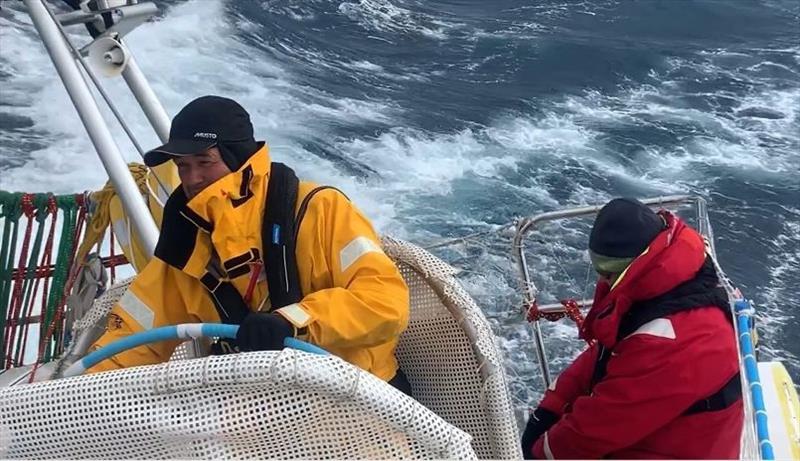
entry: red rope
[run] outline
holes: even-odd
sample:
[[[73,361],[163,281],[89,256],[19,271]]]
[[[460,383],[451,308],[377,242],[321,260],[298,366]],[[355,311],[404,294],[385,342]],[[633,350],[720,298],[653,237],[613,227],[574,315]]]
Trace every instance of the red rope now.
[[[261,261],[257,261],[252,264],[251,270],[251,274],[247,289],[244,297],[244,301],[248,306],[251,300],[254,289],[256,285],[261,272],[263,266]]]
[[[104,267],[109,268],[112,266],[119,266],[128,264],[128,261],[124,254],[120,255],[115,255],[113,258],[109,256],[100,258]],[[39,267],[34,270],[32,277],[40,278],[51,277],[56,267],[52,264],[48,266]],[[17,268],[12,271],[12,278],[16,276],[19,271]],[[21,271],[24,276],[25,271]]]
[[[39,266],[52,264],[52,251],[58,214],[58,210],[54,196],[50,195],[48,199],[48,205],[46,213],[53,216],[51,223],[50,228]],[[22,326],[22,335],[23,339],[21,347],[17,351],[16,363],[23,364],[30,324],[27,323]],[[34,282],[32,294],[27,307],[24,317],[31,317],[36,294],[38,293],[39,284],[42,279],[36,278]],[[44,289],[42,295],[41,306],[42,318],[44,318],[48,300],[50,278],[44,278]],[[43,225],[46,216],[40,220],[41,225]],[[40,336],[42,330],[40,325]]]
[[[74,234],[73,237],[73,246],[69,261],[71,265],[75,263],[75,257],[81,240],[81,236],[83,232],[87,214],[87,209],[85,195],[83,194],[76,194],[76,201],[79,211]],[[81,260],[79,264],[83,263]]]
[[[27,223],[20,249],[19,262],[16,269],[12,270],[11,277],[13,283],[12,296],[8,312],[4,342],[5,358],[5,368],[21,364],[24,359],[30,324],[22,320],[34,318],[33,312],[42,279],[44,279],[44,293],[39,324],[41,334],[38,360],[34,364],[34,371],[31,375],[32,382],[36,370],[42,359],[44,351],[42,344],[47,344],[54,335],[58,336],[57,340],[63,342],[63,325],[59,328],[65,315],[65,304],[67,297],[72,290],[84,261],[75,261],[81,235],[85,232],[88,213],[86,198],[83,194],[76,194],[75,200],[78,206],[78,213],[74,232],[71,236],[73,240],[68,262],[69,271],[65,285],[51,321],[46,327],[43,323],[48,303],[48,294],[52,276],[55,270],[53,255],[58,209],[56,198],[52,195],[48,197],[47,208],[41,212],[51,214],[53,218],[39,263],[28,271],[27,263],[30,256],[34,219],[43,225],[47,217],[40,214],[34,207],[35,194],[24,194],[21,199],[21,211],[27,218]],[[115,235],[110,231],[110,256],[101,259],[102,264],[110,269],[111,283],[116,279],[116,266],[129,263],[123,254],[117,255],[115,249]],[[22,339],[21,346],[12,351],[12,347]],[[23,291],[28,293],[32,296],[26,300]],[[32,285],[25,288],[33,279]]]
[[[565,308],[566,313],[567,317],[574,321],[579,330],[583,325],[584,321],[584,317],[575,299],[570,298],[570,299],[560,301]]]
[[[49,341],[64,315],[64,311],[66,307],[66,300],[72,290],[77,279],[82,262],[75,261],[79,241],[78,239],[83,229],[87,212],[83,195],[78,195],[76,198],[80,211],[77,219],[75,233],[73,237],[73,244],[68,263],[70,270],[65,286],[52,322],[48,329],[47,341]],[[41,362],[43,350],[40,353],[39,362]],[[61,335],[63,338],[63,330]]]
[[[577,303],[574,299],[567,299],[559,301],[565,308],[565,312],[542,312],[539,308],[535,300],[528,306],[527,313],[527,319],[529,323],[543,319],[550,321],[556,321],[565,317],[570,319],[577,324],[578,329],[580,329],[584,322],[584,318]]]
[[[5,369],[10,368],[12,363],[12,356],[10,347],[11,343],[11,337],[15,336],[17,321],[19,317],[22,301],[22,295],[23,275],[27,266],[26,265],[33,225],[33,214],[34,210],[32,202],[33,194],[24,194],[21,199],[21,209],[23,213],[28,219],[23,239],[18,266],[19,269],[14,280],[14,284],[11,301],[11,305],[7,314],[4,344],[4,350],[6,351],[5,364]]]

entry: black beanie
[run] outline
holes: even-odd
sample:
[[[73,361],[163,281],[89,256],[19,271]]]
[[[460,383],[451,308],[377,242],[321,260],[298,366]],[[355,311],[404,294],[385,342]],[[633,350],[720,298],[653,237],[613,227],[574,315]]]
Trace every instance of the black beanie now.
[[[647,206],[637,200],[629,198],[619,198],[610,201],[598,213],[591,231],[589,242],[589,249],[599,255],[617,258],[627,258],[639,256],[658,234],[667,227],[664,220]]]

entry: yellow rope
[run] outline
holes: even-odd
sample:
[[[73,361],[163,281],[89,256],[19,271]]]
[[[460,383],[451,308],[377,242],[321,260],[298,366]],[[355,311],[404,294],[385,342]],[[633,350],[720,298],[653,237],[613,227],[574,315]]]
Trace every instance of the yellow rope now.
[[[101,190],[93,192],[89,196],[90,201],[95,205],[90,222],[88,224],[82,241],[76,256],[76,260],[83,264],[86,257],[95,245],[103,238],[110,223],[110,206],[111,200],[117,195],[110,181],[109,180]],[[138,163],[129,163],[128,167],[139,189],[142,194],[147,194],[147,174],[148,170],[146,166]]]

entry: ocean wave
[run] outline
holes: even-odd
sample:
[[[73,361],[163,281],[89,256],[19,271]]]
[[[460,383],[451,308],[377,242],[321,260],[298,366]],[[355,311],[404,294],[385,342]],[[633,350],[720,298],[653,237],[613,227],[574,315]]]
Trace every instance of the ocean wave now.
[[[138,28],[126,40],[170,115],[194,97],[207,93],[231,96],[250,109],[258,138],[268,140],[273,158],[293,166],[301,177],[341,188],[372,220],[379,231],[418,242],[494,228],[515,218],[565,206],[602,202],[619,195],[642,196],[689,192],[710,197],[725,264],[765,309],[767,336],[775,335],[772,354],[794,358],[789,330],[798,324],[790,308],[797,303],[797,210],[775,208],[761,194],[791,203],[799,192],[791,188],[799,168],[800,48],[776,44],[775,50],[734,44],[726,49],[693,41],[691,51],[654,40],[652,50],[638,55],[647,67],[614,68],[570,86],[556,80],[587,72],[583,53],[545,60],[558,67],[549,80],[549,68],[538,68],[537,52],[567,42],[592,43],[590,50],[618,49],[623,38],[599,35],[627,2],[551,1],[501,8],[492,3],[490,18],[477,5],[435,5],[443,10],[465,8],[469,14],[446,14],[423,2],[372,0],[337,2],[262,2],[255,15],[234,1],[191,0],[169,7],[161,17]],[[0,20],[0,79],[3,84],[0,144],[18,158],[0,174],[0,189],[71,192],[100,187],[107,178],[29,21],[16,2],[6,2]],[[446,255],[490,318],[504,348],[514,394],[520,409],[541,395],[530,330],[521,320],[519,289],[509,257],[507,237],[472,242],[483,248]],[[556,225],[540,238],[561,237],[563,242],[536,246],[538,282],[551,299],[587,291],[586,233],[588,221],[575,228]],[[122,82],[106,81],[107,87],[145,148],[159,142]],[[559,371],[582,346],[571,323],[546,324],[554,370]],[[140,159],[117,126],[111,128],[127,161]],[[602,21],[601,32],[588,29]],[[583,34],[569,35],[576,26]]]

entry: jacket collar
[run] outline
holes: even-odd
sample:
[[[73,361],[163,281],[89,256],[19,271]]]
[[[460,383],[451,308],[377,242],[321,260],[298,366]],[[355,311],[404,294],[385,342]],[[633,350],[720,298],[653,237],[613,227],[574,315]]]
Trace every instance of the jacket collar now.
[[[607,347],[613,347],[617,341],[617,333],[622,319],[636,302],[654,298],[691,279],[701,267],[705,258],[705,247],[702,237],[677,217],[667,212],[661,212],[668,225],[617,279],[610,288],[604,283],[598,284],[593,305],[580,332],[581,338],[589,340],[596,339]]]
[[[254,184],[266,184],[269,177],[271,164],[269,152],[267,145],[261,141],[259,150],[255,153],[236,171],[226,175],[210,185],[187,202],[186,206],[193,218],[197,218],[202,222],[196,222],[197,225],[207,231],[213,227],[213,223],[220,217],[217,211],[231,205],[237,207],[252,196]]]
[[[227,175],[212,184],[188,201],[181,187],[175,190],[165,208],[165,219],[157,250],[161,249],[159,256],[165,261],[197,279],[201,279],[209,268],[216,261],[227,271],[257,258],[261,242],[261,219],[271,164],[267,147],[262,144],[261,148],[238,170]],[[196,237],[188,237],[186,225],[195,227],[201,231]],[[172,228],[172,232],[164,233],[165,228]]]

